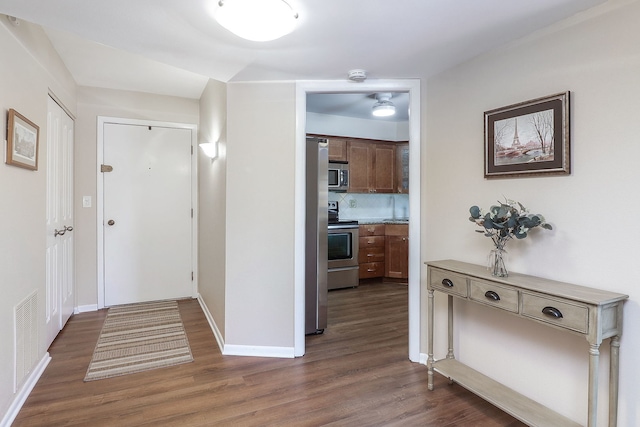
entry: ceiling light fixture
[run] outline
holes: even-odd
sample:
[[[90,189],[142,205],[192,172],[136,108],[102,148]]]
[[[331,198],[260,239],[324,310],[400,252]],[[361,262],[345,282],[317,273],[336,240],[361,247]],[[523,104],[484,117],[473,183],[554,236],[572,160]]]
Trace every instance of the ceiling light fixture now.
[[[372,110],[373,116],[378,117],[386,117],[394,115],[396,111],[396,106],[389,100],[393,97],[391,93],[377,93],[376,98],[377,102],[373,105]]]
[[[290,33],[294,30],[298,15],[286,1],[282,0],[218,0],[216,6],[213,11],[213,15],[217,22],[232,33],[242,38],[253,41],[271,41]]]

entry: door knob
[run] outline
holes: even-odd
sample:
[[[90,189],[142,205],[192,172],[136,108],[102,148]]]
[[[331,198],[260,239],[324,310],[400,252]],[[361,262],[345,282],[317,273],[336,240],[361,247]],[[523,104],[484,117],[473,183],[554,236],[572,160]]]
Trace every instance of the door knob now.
[[[110,219],[107,223],[109,226],[113,226],[115,223],[115,221],[111,219],[111,221]]]

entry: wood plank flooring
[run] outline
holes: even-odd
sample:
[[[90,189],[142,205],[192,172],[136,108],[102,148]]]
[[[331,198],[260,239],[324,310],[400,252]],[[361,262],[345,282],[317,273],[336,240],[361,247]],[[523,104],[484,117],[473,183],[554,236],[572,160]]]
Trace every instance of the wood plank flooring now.
[[[408,361],[407,322],[407,289],[404,284],[363,284],[359,288],[333,291],[329,295],[329,326],[323,335],[307,337],[307,354],[302,358],[284,359],[222,356],[197,301],[189,300],[180,301],[179,306],[194,358],[192,363],[114,378],[84,383],[83,379],[106,314],[105,310],[75,315],[50,347],[52,360],[14,422],[14,426],[373,426],[448,426],[517,427],[525,425],[455,384],[450,386],[445,378],[436,374],[435,391],[428,392],[426,366]]]

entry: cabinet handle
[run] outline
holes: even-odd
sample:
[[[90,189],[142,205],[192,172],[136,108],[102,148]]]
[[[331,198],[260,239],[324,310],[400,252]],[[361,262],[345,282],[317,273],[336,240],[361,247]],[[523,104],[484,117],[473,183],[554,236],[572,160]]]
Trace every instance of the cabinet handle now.
[[[488,299],[495,301],[500,301],[500,297],[499,296],[496,292],[492,291],[489,291],[485,292],[485,297]]]
[[[449,279],[443,279],[441,284],[447,287],[451,287],[450,288],[454,286],[453,282]]]
[[[548,316],[558,319],[563,318],[561,311],[554,307],[547,306],[542,309],[542,313]]]
[[[377,270],[373,269],[369,269],[366,271],[370,272],[374,272]]]

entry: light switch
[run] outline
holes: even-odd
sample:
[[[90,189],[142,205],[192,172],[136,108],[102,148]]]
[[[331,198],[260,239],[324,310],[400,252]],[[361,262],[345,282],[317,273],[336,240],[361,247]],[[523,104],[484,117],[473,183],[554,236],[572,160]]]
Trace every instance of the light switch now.
[[[91,196],[83,196],[82,203],[83,208],[87,208],[91,207],[92,203],[92,199]]]

